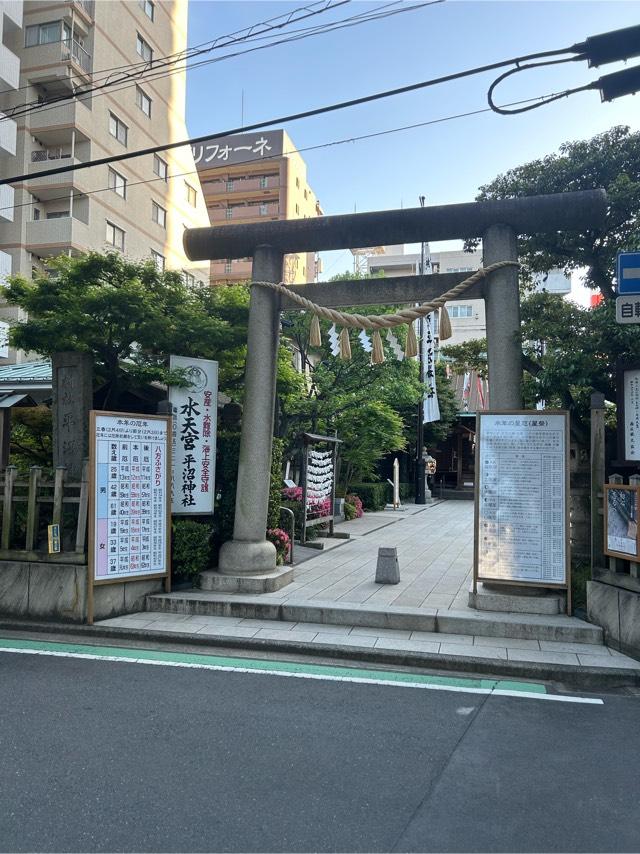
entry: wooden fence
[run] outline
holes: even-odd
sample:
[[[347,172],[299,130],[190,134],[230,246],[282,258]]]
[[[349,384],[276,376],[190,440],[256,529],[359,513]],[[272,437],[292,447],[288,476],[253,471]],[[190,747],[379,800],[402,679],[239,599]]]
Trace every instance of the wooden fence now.
[[[66,467],[57,467],[52,480],[44,479],[41,467],[32,466],[27,480],[19,479],[17,467],[9,466],[0,473],[2,496],[0,532],[0,559],[83,563],[85,560],[89,485],[88,481],[89,465],[85,459],[81,481],[75,482],[66,480]],[[60,553],[49,554],[47,543],[47,525],[60,525]]]

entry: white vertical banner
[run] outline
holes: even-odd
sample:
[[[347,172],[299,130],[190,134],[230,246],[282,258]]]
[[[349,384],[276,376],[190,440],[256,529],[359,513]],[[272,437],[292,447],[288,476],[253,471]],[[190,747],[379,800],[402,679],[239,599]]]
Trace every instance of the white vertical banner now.
[[[441,420],[437,395],[435,369],[435,313],[431,313],[423,319],[422,350],[422,359],[423,381],[427,384],[423,404],[423,420],[425,423]]]
[[[9,331],[10,327],[8,323],[0,321],[0,358],[8,358],[9,354]]]
[[[170,387],[169,396],[173,420],[172,514],[210,514],[214,513],[218,375],[218,362],[171,355],[170,360],[170,370],[181,369],[186,371],[188,387]]]

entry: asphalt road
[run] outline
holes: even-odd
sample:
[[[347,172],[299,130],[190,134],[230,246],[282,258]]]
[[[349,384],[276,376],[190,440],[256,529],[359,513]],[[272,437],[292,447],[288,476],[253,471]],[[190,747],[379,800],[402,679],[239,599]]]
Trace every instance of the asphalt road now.
[[[607,695],[602,706],[378,685],[1,652],[0,657],[0,851],[10,851],[185,851],[582,851],[640,851],[639,699]]]

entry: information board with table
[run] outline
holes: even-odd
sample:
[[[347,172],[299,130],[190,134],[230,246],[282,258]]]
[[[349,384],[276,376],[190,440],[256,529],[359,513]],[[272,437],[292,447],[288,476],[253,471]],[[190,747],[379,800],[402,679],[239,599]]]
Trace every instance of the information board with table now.
[[[567,589],[570,610],[569,488],[569,424],[567,412],[555,410],[527,410],[503,412],[479,412],[477,416],[474,589],[479,581]]]

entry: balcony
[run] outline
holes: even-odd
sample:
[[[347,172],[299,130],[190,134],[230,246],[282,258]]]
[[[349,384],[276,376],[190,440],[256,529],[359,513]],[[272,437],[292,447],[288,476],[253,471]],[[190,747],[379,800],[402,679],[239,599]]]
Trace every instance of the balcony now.
[[[0,185],[0,222],[13,222],[14,218],[14,188],[8,185]]]
[[[28,222],[26,230],[26,249],[41,257],[54,257],[69,249],[79,252],[86,251],[90,247],[89,226],[75,217],[68,216],[63,218],[45,219]]]
[[[45,104],[28,115],[29,133],[47,146],[63,145],[69,141],[72,127],[76,130],[76,139],[79,139],[78,132],[84,141],[90,139],[91,132],[92,113],[86,101],[73,99],[56,104],[49,105]]]
[[[95,0],[72,0],[72,4],[75,11],[81,14],[89,22],[93,22],[95,15]]]
[[[72,189],[82,194],[88,192],[87,176],[86,171],[79,171],[41,177],[34,177],[29,184],[29,189],[31,193],[41,200],[48,200],[60,195],[64,188]],[[35,173],[48,168],[53,168],[57,165],[63,166],[78,165],[84,161],[69,155],[54,156],[58,153],[45,150],[32,151],[32,161],[29,165],[29,172]]]
[[[229,282],[242,282],[250,279],[252,270],[252,260],[239,261],[233,260],[230,265],[224,261],[211,262],[210,269],[210,280],[212,283]]]
[[[62,89],[73,89],[75,85],[89,82],[92,69],[92,57],[76,39],[67,39],[61,41],[30,46],[25,49],[23,63],[23,72],[30,82],[37,85],[46,83],[49,90],[55,93],[57,88]]]
[[[19,85],[20,71],[20,58],[10,50],[4,44],[0,43],[0,83],[2,88],[17,89]]]
[[[6,153],[14,156],[16,152],[16,135],[17,129],[16,122],[6,118],[4,114],[0,112],[0,155]]]
[[[16,29],[22,28],[23,24],[23,0],[3,0],[2,5],[2,11],[6,17],[10,20]],[[6,33],[8,29],[5,24],[5,28],[4,32]]]
[[[259,177],[248,179],[234,179],[232,184],[228,185],[226,181],[204,181],[202,185],[207,197],[217,197],[230,196],[243,197],[250,194],[257,198],[264,196],[273,195],[277,196],[280,188],[279,175],[267,176],[266,187]]]
[[[279,219],[279,204],[276,202],[263,205],[240,205],[229,208],[209,208],[210,223],[221,224],[228,222],[237,223],[237,222],[258,221],[262,219]],[[232,211],[231,216],[227,214],[228,209]]]

